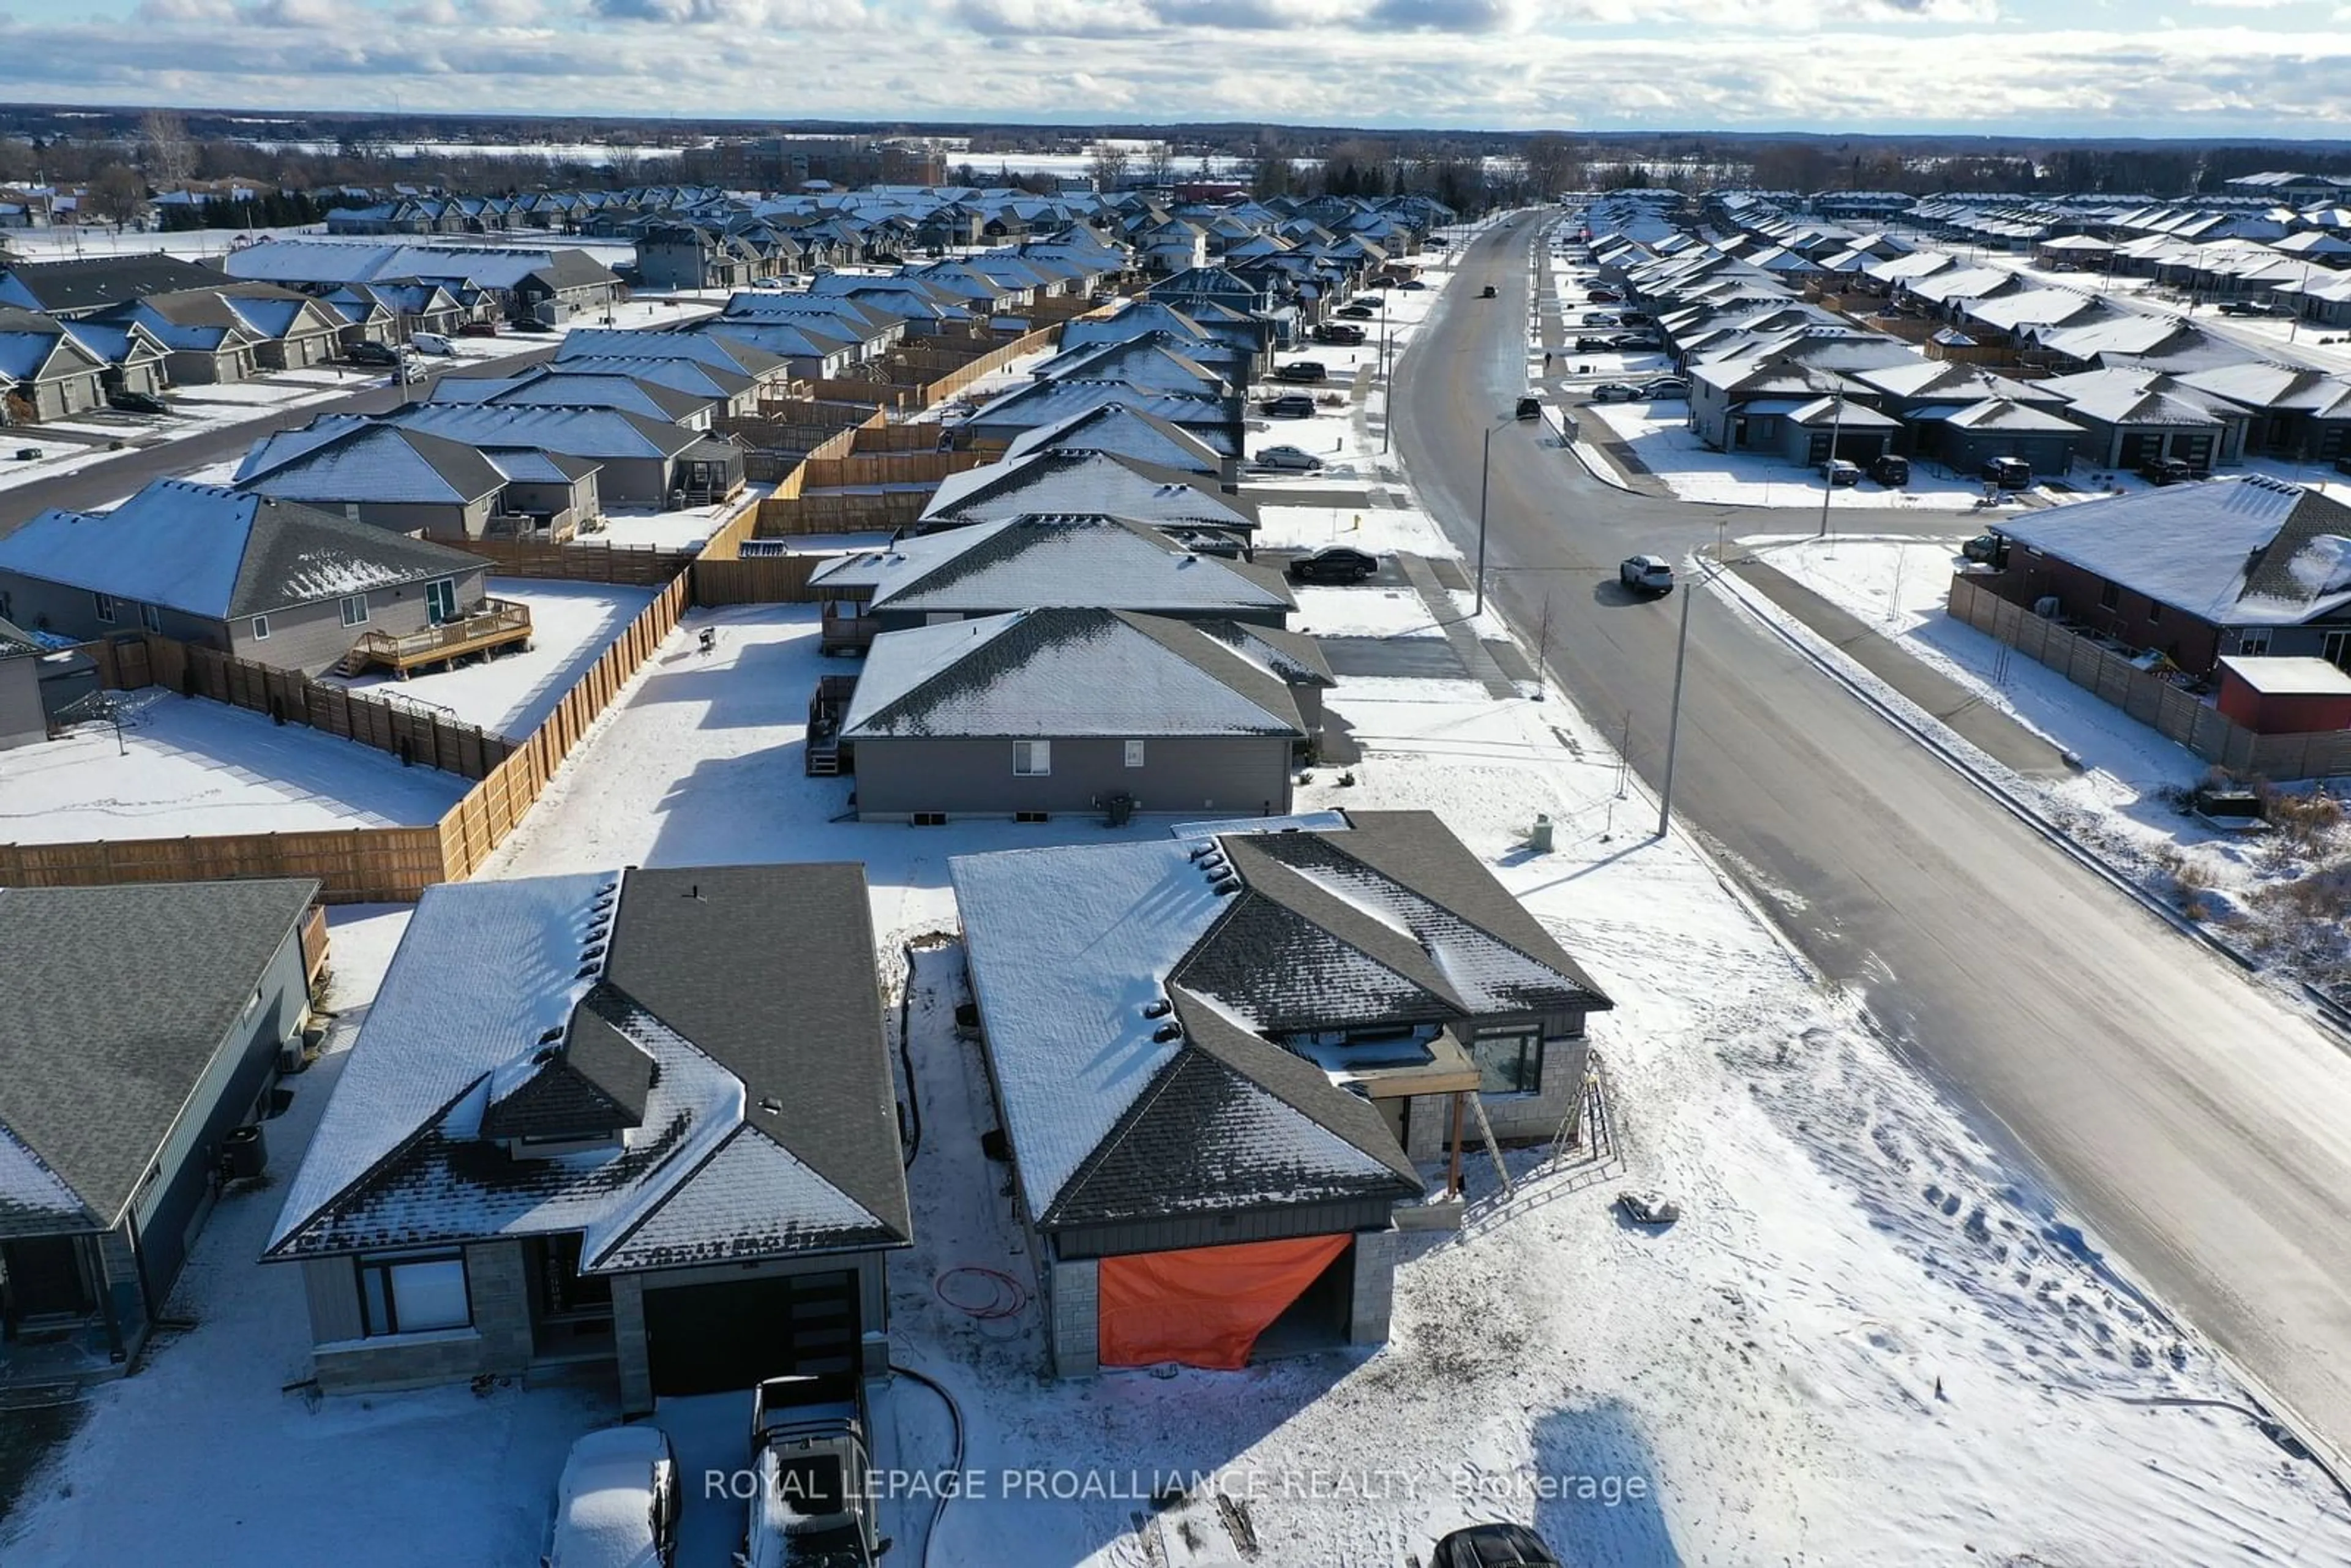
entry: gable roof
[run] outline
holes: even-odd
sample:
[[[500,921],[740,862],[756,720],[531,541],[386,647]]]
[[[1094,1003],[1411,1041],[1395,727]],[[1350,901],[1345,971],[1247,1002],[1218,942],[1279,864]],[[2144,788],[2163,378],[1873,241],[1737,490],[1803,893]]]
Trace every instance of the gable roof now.
[[[153,482],[108,513],[47,510],[0,540],[0,570],[216,620],[241,618],[374,590],[482,570],[488,564],[478,557],[271,497],[168,478]]]
[[[1023,429],[1008,445],[1002,459],[1007,462],[1046,451],[1105,451],[1188,474],[1217,476],[1222,473],[1224,460],[1215,447],[1155,413],[1113,401],[1094,406],[1061,420]]]
[[[862,867],[798,863],[582,874],[436,886],[423,898],[288,1195],[267,1254],[277,1259],[500,1235],[581,1233],[584,1269],[602,1272],[904,1243],[912,1233]],[[619,1144],[513,1159],[497,1142],[537,1127],[577,1133],[580,1114],[618,1124]]]
[[[1068,605],[1169,613],[1181,612],[1286,612],[1295,601],[1276,571],[1233,560],[1196,554],[1146,524],[1104,515],[1023,514],[949,531],[900,540],[886,549],[835,558],[811,575],[812,585],[871,584],[873,608],[969,613]]]
[[[0,302],[53,313],[95,310],[162,291],[221,286],[225,278],[214,269],[160,253],[41,262],[12,262],[0,271]]]
[[[304,431],[279,433],[258,441],[239,465],[235,482],[239,489],[301,502],[363,502],[466,505],[499,492],[507,477],[473,447],[428,434],[349,416],[329,418]]]
[[[1111,1222],[1272,1204],[1412,1195],[1420,1183],[1376,1111],[1314,1061],[1265,1036],[1342,1022],[1442,1024],[1476,1014],[1611,1005],[1550,935],[1430,813],[1353,813],[1333,831],[1273,831],[955,857],[949,863],[993,1074],[1030,1218],[1048,1226]]]
[[[1286,683],[1198,629],[1160,617],[1093,608],[1038,609],[883,633],[874,639],[841,727],[844,740],[929,737],[1014,737],[1232,736],[1304,736],[1304,729]]]
[[[211,1110],[189,1103],[225,1040],[319,891],[312,880],[255,880],[204,883],[142,883],[99,888],[0,888],[0,1236],[108,1228],[120,1220],[182,1116]],[[126,950],[140,955],[135,966],[120,961]]]
[[[1247,532],[1259,526],[1255,503],[1224,491],[1202,476],[1161,467],[1118,454],[1081,450],[1037,452],[949,475],[936,488],[917,526],[925,529],[1027,513],[1108,513],[1164,528],[1177,524]]]

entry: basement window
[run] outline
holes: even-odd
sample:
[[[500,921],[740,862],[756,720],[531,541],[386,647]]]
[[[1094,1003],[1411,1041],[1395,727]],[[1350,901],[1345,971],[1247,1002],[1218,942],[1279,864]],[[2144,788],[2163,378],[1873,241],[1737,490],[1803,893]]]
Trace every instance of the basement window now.
[[[938,827],[946,825],[946,814],[939,811],[918,811],[911,814],[911,824],[919,827]]]

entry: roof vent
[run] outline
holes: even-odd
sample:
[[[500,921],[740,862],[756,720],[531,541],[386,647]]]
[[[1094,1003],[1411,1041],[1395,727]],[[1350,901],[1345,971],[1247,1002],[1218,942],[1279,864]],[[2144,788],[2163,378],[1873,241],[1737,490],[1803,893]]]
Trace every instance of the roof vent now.
[[[1172,1004],[1166,998],[1158,998],[1146,1004],[1143,1009],[1144,1017],[1155,1019],[1166,1016],[1172,1009]]]
[[[560,1054],[559,1050],[553,1046],[544,1045],[534,1052],[531,1060],[536,1064],[542,1065],[557,1059]]]
[[[1167,1043],[1180,1039],[1184,1033],[1180,1025],[1174,1022],[1169,1022],[1159,1027],[1153,1034],[1154,1042]]]
[[[592,963],[583,965],[576,973],[575,978],[584,979],[596,978],[599,974],[599,967]]]
[[[1239,892],[1243,884],[1238,876],[1228,876],[1213,883],[1212,892],[1218,896],[1229,896]]]
[[[762,1113],[772,1115],[779,1114],[783,1108],[781,1101],[774,1096],[762,1097],[758,1103],[758,1108]]]
[[[1220,846],[1213,839],[1203,841],[1191,849],[1188,858],[1195,862],[1200,862],[1207,856],[1219,852]]]
[[[544,1030],[538,1039],[538,1043],[544,1045],[560,1040],[566,1032],[562,1026],[556,1026]]]

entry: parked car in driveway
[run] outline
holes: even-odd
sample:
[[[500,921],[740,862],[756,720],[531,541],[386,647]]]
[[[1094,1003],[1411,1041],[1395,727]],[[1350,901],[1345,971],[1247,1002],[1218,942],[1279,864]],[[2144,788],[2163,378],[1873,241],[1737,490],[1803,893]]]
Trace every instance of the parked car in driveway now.
[[[2189,463],[2183,459],[2173,457],[2153,459],[2142,466],[2139,472],[2142,477],[2159,486],[2191,481],[2198,477],[2197,472]]]
[[[1989,458],[1981,466],[1980,476],[1984,482],[2007,490],[2022,490],[2030,487],[2032,481],[2032,472],[2029,461],[2012,456]]]
[[[510,331],[529,334],[545,334],[553,332],[555,329],[549,324],[529,318],[523,318],[512,321],[507,325]]]
[[[1253,461],[1260,467],[1296,472],[1317,472],[1324,466],[1323,459],[1295,445],[1279,444],[1259,449]]]
[[[1651,596],[1669,594],[1675,586],[1671,564],[1660,557],[1644,554],[1628,558],[1620,564],[1620,585],[1635,593]]]
[[[116,411],[151,414],[168,413],[170,406],[162,400],[151,394],[133,391],[124,391],[112,393],[108,398],[109,406]]]
[[[1626,382],[1608,382],[1593,387],[1591,395],[1593,401],[1600,402],[1638,400],[1642,395],[1640,388]]]
[[[398,364],[402,357],[401,350],[392,346],[370,340],[364,340],[352,344],[346,351],[345,357],[353,364],[388,368]]]
[[[457,329],[455,336],[472,338],[490,338],[499,335],[499,328],[496,322],[490,320],[477,320],[462,323]]]
[[[1616,345],[1614,340],[1610,336],[1580,336],[1573,340],[1573,349],[1579,352],[1615,352]]]
[[[1869,471],[1871,477],[1883,487],[1897,487],[1907,484],[1910,474],[1910,459],[1901,455],[1889,453],[1881,455],[1872,462]]]
[[[1260,402],[1258,406],[1260,413],[1270,417],[1281,418],[1311,418],[1316,411],[1312,397],[1301,393],[1276,396]]]
[[[1285,382],[1310,383],[1322,382],[1329,379],[1328,368],[1320,361],[1297,361],[1278,367],[1274,372],[1275,378]]]
[[[1290,580],[1304,583],[1358,583],[1374,576],[1379,568],[1377,556],[1346,546],[1330,546],[1290,560],[1285,568],[1285,574]]]
[[[1617,290],[1603,287],[1594,287],[1586,291],[1587,303],[1603,304],[1621,303],[1623,297]]]
[[[1683,400],[1688,397],[1690,389],[1687,382],[1679,377],[1658,377],[1643,385],[1641,392],[1644,397],[1652,401]]]
[[[1591,326],[1617,327],[1623,324],[1618,316],[1608,311],[1590,311],[1583,314],[1580,320],[1583,325]]]
[[[1358,320],[1376,319],[1378,312],[1373,306],[1360,303],[1353,303],[1341,307],[1334,312],[1336,316]]]
[[[449,339],[441,335],[428,332],[417,332],[412,334],[410,340],[412,347],[421,353],[441,356],[447,356],[455,353],[455,349]]]
[[[1366,334],[1361,326],[1346,323],[1322,323],[1313,329],[1311,335],[1315,341],[1343,345],[1360,345],[1365,341]]]
[[[664,1568],[673,1559],[681,1497],[678,1466],[667,1436],[656,1427],[641,1423],[592,1431],[574,1443],[559,1483],[554,1516],[542,1562],[544,1568]]]
[[[1862,471],[1857,465],[1844,459],[1829,459],[1821,465],[1821,472],[1832,488],[1857,485],[1862,476]]]
[[[1396,285],[1400,289],[1414,291],[1424,291],[1430,286],[1424,280],[1417,278],[1408,278]],[[1487,293],[1488,297],[1492,297],[1492,287],[1488,285]]]

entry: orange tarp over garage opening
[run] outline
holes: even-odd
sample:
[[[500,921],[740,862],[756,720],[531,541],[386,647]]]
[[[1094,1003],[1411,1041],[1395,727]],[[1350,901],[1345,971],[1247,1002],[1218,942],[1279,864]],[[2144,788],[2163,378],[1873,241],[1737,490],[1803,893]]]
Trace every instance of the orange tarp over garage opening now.
[[[1245,1365],[1256,1340],[1353,1241],[1343,1234],[1101,1259],[1098,1273],[1098,1356],[1104,1366],[1145,1365],[1171,1362],[1201,1368],[1232,1370]]]

